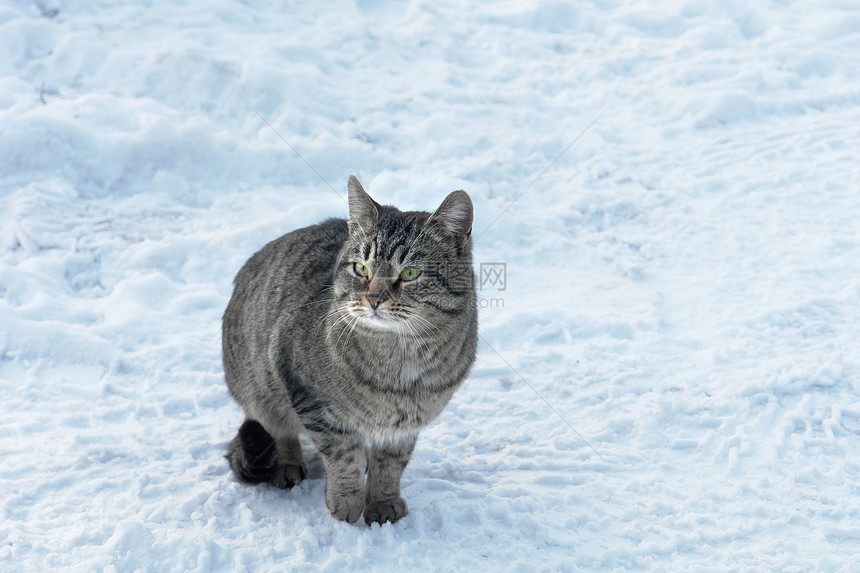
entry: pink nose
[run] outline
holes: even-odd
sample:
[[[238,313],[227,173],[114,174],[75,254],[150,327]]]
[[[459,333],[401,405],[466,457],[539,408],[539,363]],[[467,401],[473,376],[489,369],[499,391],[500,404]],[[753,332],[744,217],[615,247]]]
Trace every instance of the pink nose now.
[[[372,308],[375,310],[383,300],[382,294],[377,293],[367,294],[366,297]]]

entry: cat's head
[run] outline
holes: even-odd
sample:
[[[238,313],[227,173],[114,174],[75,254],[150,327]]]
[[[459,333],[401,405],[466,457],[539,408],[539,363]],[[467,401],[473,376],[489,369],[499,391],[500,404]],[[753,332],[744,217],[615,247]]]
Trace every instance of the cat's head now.
[[[378,204],[365,191],[355,176],[348,180],[349,216],[349,236],[340,254],[335,273],[335,304],[345,322],[354,317],[356,324],[371,329],[427,336],[440,332],[456,317],[474,309],[475,294],[471,233],[473,210],[471,199],[464,191],[455,191],[449,194],[435,212],[402,212],[395,208]]]

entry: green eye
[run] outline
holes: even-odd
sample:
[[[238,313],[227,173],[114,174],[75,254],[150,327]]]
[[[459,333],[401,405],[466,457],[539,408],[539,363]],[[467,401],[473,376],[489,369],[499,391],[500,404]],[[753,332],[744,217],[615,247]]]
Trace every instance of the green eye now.
[[[401,279],[404,281],[410,281],[414,280],[420,276],[422,270],[411,267],[406,267],[400,274]]]
[[[356,275],[362,277],[367,277],[369,273],[368,268],[364,264],[357,262],[353,262],[353,270]]]

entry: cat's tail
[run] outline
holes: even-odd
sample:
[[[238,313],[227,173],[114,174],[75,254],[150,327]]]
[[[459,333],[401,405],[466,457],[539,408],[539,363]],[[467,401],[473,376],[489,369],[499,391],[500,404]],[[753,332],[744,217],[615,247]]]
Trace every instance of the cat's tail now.
[[[255,484],[270,481],[274,472],[277,461],[277,451],[274,439],[263,427],[258,421],[248,419],[242,424],[237,435],[231,442],[226,456],[234,473],[239,480],[248,483]]]

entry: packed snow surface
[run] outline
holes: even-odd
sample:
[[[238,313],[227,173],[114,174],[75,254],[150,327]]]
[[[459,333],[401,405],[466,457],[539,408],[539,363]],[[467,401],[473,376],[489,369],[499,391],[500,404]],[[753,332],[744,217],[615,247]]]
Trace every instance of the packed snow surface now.
[[[848,1],[516,1],[485,3],[427,0],[400,2],[11,0],[0,9],[0,571],[488,571],[667,570],[856,571],[860,566],[860,4]],[[318,455],[309,454],[312,478],[291,491],[237,483],[222,457],[243,416],[226,391],[220,359],[220,322],[237,270],[261,245],[293,229],[346,213],[345,185],[354,173],[377,200],[405,209],[433,210],[450,190],[464,188],[475,202],[475,253],[481,286],[481,345],[475,370],[441,416],[423,432],[402,483],[412,513],[394,525],[352,526],[332,520],[324,503],[324,477]]]

